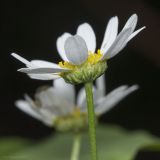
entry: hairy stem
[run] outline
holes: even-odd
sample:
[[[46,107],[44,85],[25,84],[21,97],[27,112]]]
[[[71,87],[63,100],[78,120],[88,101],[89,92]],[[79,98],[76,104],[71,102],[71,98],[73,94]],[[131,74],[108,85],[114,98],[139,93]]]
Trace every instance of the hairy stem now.
[[[87,103],[88,115],[89,131],[90,144],[91,150],[91,160],[97,160],[97,151],[96,136],[95,118],[94,105],[93,98],[92,83],[93,82],[87,82],[86,84],[85,82],[85,87],[86,95]]]

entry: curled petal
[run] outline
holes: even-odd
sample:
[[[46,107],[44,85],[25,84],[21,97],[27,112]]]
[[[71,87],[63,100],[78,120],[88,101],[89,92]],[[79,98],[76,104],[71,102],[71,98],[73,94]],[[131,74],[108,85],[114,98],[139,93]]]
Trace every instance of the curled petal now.
[[[78,35],[76,35],[71,37],[70,37],[66,40],[64,48],[65,48],[66,57],[67,57],[70,62],[76,65],[80,65],[81,64],[87,59],[88,55],[88,50],[85,42],[83,38]]]

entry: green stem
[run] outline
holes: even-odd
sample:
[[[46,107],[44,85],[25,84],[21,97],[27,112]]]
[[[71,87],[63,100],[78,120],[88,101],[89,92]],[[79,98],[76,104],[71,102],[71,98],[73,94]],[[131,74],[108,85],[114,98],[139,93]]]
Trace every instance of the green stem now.
[[[91,150],[91,160],[97,160],[97,151],[96,138],[96,134],[95,119],[94,105],[93,98],[92,86],[92,82],[89,82],[85,83],[86,98],[87,100],[88,115],[89,129],[90,144]]]
[[[74,138],[72,150],[71,155],[71,160],[78,160],[79,158],[80,149],[81,137],[80,133],[75,133]]]

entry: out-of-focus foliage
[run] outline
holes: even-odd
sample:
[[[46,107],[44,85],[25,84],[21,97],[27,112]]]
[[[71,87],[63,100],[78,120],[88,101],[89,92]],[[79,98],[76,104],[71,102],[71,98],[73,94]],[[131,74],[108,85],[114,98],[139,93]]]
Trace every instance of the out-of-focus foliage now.
[[[160,150],[160,139],[151,135],[144,131],[129,132],[119,127],[113,126],[99,126],[97,130],[98,151],[100,160],[107,160],[105,159],[114,160],[132,160],[135,156],[138,150],[145,148],[153,150]],[[11,156],[7,159],[26,160],[65,160],[70,158],[72,143],[73,134],[57,134],[56,136],[46,139],[41,142],[34,145],[30,145],[30,147],[26,146],[26,150],[24,147],[27,143],[19,139],[12,140],[7,139],[0,142],[0,153],[1,149],[5,154],[0,155],[0,159],[3,159],[6,153]],[[87,160],[89,159],[89,153],[88,135],[83,133],[82,140],[82,144],[81,148],[80,159]],[[3,145],[6,146],[8,145],[8,152],[6,149],[7,147],[3,150]]]
[[[9,137],[7,138],[6,136],[5,138],[1,138],[0,141],[0,159],[6,159],[6,160],[14,157],[13,154],[16,154],[14,153],[19,152],[23,150],[23,149],[28,147],[31,146],[31,142],[30,142],[26,140],[21,138]]]

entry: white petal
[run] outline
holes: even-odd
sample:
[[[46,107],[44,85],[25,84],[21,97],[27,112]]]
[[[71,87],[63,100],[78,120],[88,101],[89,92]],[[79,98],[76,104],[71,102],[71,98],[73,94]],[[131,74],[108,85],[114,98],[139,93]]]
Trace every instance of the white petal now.
[[[127,42],[131,40],[133,38],[140,32],[147,27],[145,27],[145,26],[141,28],[132,33],[129,37],[127,41]]]
[[[87,46],[88,50],[93,52],[94,54],[96,47],[96,37],[94,32],[91,26],[87,23],[84,23],[80,25],[79,26],[77,30],[77,35],[81,36],[85,41]]]
[[[54,73],[65,72],[70,71],[68,69],[58,68],[22,68],[17,71],[23,72],[29,74],[43,74]]]
[[[118,30],[118,17],[116,16],[117,17],[112,17],[109,21],[107,26],[106,29],[103,40],[101,47],[101,49],[99,49],[103,52],[101,53],[106,53],[106,52],[112,44],[116,38]]]
[[[22,62],[23,63],[27,66],[29,67],[33,67],[35,66],[30,63],[32,62],[30,62],[24,58],[19,55],[15,53],[10,54],[15,58]]]
[[[134,85],[130,87],[125,86],[121,86],[117,88],[111,92],[106,96],[98,100],[100,101],[97,101],[97,105],[95,109],[96,114],[102,114],[108,111],[112,108],[122,100],[128,95],[134,91],[138,89],[138,86],[136,85]]]
[[[86,105],[84,103],[86,99],[86,95],[84,87],[83,89],[82,87],[78,93],[77,98],[77,103],[78,107],[83,107]]]
[[[58,52],[59,52],[59,54],[64,61],[68,61],[67,57],[66,56],[64,46],[66,39],[70,37],[71,36],[73,36],[69,33],[64,33],[62,36],[58,37],[56,44]]]
[[[29,61],[19,55],[15,54],[17,53],[12,53],[11,55],[26,65],[27,67],[32,68],[40,68],[38,67],[46,68],[48,67],[51,68],[49,67],[54,68],[60,68],[57,64],[42,60],[35,60]]]
[[[59,67],[57,64],[50,62],[42,60],[32,60],[31,63],[32,64],[37,67],[39,68],[40,67],[47,67],[45,68],[50,67],[48,68],[52,67],[50,68],[55,68]]]
[[[42,80],[52,80],[60,78],[60,76],[59,75],[47,74],[28,74],[29,77],[33,79]]]
[[[73,104],[69,101],[63,97],[58,94],[56,90],[52,87],[49,88],[36,93],[36,99],[40,102],[41,106],[42,109],[40,110],[44,109],[46,113],[47,113],[52,116],[49,117],[51,117],[63,115],[67,115],[65,114],[71,113],[72,109],[73,111],[74,104]]]
[[[105,78],[105,74],[104,74],[101,76],[97,79],[96,78],[96,83],[97,89],[99,93],[99,97],[101,97],[105,95],[106,90],[106,86],[105,83],[106,85]]]
[[[32,99],[28,94],[24,94],[24,99],[25,97],[26,102],[28,102],[28,103],[32,108],[37,109],[37,107]]]
[[[75,103],[75,90],[74,85],[72,85],[68,83],[67,83],[61,78],[62,79],[58,79],[54,81],[53,80],[54,86],[54,90],[59,97],[64,98],[74,105]]]
[[[57,117],[53,115],[45,109],[43,108],[40,109],[40,113],[42,116],[42,122],[46,125],[50,127],[53,127],[54,123],[54,121],[56,118]]]
[[[41,120],[41,115],[30,106],[29,103],[25,102],[27,101],[21,100],[19,100],[15,102],[16,107],[23,111],[24,112],[35,118],[39,120]]]
[[[36,106],[36,105],[32,99],[26,94],[24,95],[25,97],[27,103],[28,101],[28,103],[32,108],[34,110],[37,112],[38,112],[38,113],[41,117],[42,118],[38,120],[41,120],[45,125],[49,126],[53,126],[53,121],[55,117],[53,114],[52,116],[50,112],[50,114],[44,114],[46,113],[42,112],[43,109],[40,103],[39,106]],[[46,111],[48,111],[47,109]]]
[[[88,50],[85,42],[84,39],[77,35],[70,37],[66,40],[64,48],[65,48],[65,52],[67,57],[70,62],[76,65],[80,65],[81,64],[87,59],[88,55]]]
[[[102,58],[102,60],[111,58],[115,56],[117,54],[124,48],[127,43],[128,37],[130,36],[131,32],[131,28],[129,28],[123,31],[119,34],[114,42],[108,50],[104,55]]]
[[[133,14],[127,21],[125,25],[122,30],[122,31],[128,28],[131,28],[131,32],[133,32],[137,24],[138,18],[139,17],[135,14]]]

